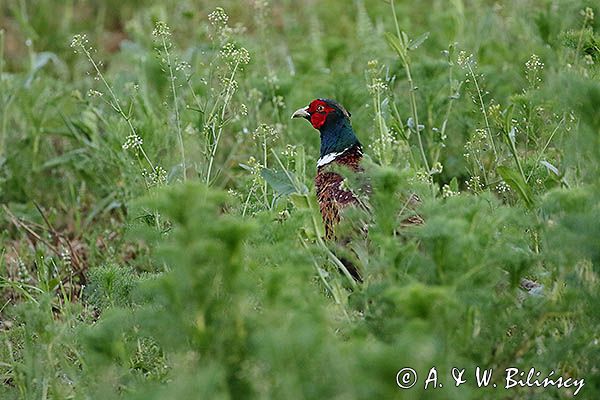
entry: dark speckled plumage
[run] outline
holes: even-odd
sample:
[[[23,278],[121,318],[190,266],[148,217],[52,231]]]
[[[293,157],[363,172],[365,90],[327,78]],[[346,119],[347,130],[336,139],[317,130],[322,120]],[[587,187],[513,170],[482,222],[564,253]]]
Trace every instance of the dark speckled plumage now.
[[[339,173],[330,171],[335,164],[343,166],[354,172],[358,172],[362,171],[360,164],[363,156],[362,149],[360,144],[355,144],[329,163],[318,167],[315,183],[316,191],[327,239],[335,239],[335,226],[340,222],[340,211],[345,207],[349,205],[359,205],[360,202],[352,191],[343,188],[343,183],[344,179]]]

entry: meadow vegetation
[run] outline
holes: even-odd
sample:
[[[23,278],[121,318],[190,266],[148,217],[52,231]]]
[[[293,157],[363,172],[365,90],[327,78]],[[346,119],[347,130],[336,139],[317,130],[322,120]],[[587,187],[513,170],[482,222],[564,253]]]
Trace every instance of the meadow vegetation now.
[[[280,1],[49,1],[3,0],[0,11],[0,399],[215,399],[266,398],[386,399],[573,398],[574,388],[512,388],[479,388],[473,381],[475,366],[501,371],[511,367],[586,379],[578,398],[600,397],[600,10],[592,0],[434,0],[425,2],[364,0]],[[319,97],[335,98],[351,112],[353,126],[369,157],[365,168],[373,189],[368,240],[357,244],[353,253],[365,272],[365,283],[357,283],[337,270],[339,250],[325,243],[313,185],[320,136],[305,121],[289,120],[293,111]],[[419,195],[424,226],[398,229],[410,211],[404,200],[413,192]],[[414,367],[421,380],[410,390],[399,389],[395,374],[403,367]],[[431,366],[438,368],[444,388],[423,390],[423,378]],[[466,368],[469,382],[455,388],[450,373],[453,367]]]

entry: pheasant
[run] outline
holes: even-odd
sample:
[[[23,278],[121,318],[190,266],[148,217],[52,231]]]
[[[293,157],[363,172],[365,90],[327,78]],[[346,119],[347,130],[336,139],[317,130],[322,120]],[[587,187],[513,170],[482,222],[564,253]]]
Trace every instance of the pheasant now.
[[[337,164],[345,167],[354,172],[362,171],[360,164],[363,157],[362,146],[351,127],[350,114],[343,106],[332,100],[326,99],[316,99],[310,105],[293,113],[292,118],[302,117],[308,119],[314,128],[320,131],[321,144],[320,149],[320,157],[317,162],[317,174],[315,178],[315,184],[318,201],[325,229],[325,237],[330,240],[335,239],[335,227],[339,223],[341,210],[350,205],[360,205],[361,203],[355,194],[350,190],[342,188],[344,179],[339,173],[331,171],[333,165]]]
[[[325,229],[325,239],[330,240],[336,240],[336,227],[340,221],[341,213],[347,206],[356,206],[364,209],[368,209],[358,196],[344,185],[344,177],[334,170],[338,165],[356,173],[362,172],[363,148],[353,130],[350,119],[351,115],[342,105],[331,99],[316,99],[306,107],[299,109],[292,114],[292,118],[306,118],[320,133],[320,156],[317,162],[317,171],[315,182],[317,197]],[[423,223],[422,219],[416,214],[402,221],[402,225],[411,225]],[[356,268],[345,260],[342,261],[357,281],[362,280]],[[412,205],[419,201],[417,195],[412,195],[408,203]],[[370,188],[367,184],[363,189],[369,194]]]

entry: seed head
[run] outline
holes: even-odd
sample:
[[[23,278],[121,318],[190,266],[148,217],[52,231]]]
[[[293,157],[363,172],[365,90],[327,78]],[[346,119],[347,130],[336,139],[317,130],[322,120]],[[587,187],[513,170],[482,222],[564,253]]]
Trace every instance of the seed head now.
[[[225,12],[223,8],[219,7],[218,7],[208,15],[209,22],[214,26],[217,27],[222,27],[226,26],[227,23],[229,18],[227,14]]]
[[[592,8],[590,7],[586,7],[585,10],[582,10],[581,13],[584,17],[585,19],[590,21],[594,19],[594,13]]]
[[[103,93],[99,91],[93,89],[89,89],[87,93],[88,97],[99,97],[103,96]]]
[[[171,35],[170,29],[168,25],[164,22],[159,20],[156,24],[152,34],[155,37],[165,37],[165,38]]]
[[[142,172],[142,176],[144,176],[149,186],[159,186],[164,185],[167,181],[167,173],[165,169],[160,166],[154,166],[152,171],[148,172],[145,168]]]
[[[452,190],[448,184],[444,184],[442,188],[442,197],[445,198],[452,197],[457,195],[461,193],[460,192],[456,192]]]
[[[505,181],[502,181],[496,185],[496,190],[497,192],[502,194],[510,191],[510,187],[508,185]]]
[[[460,51],[457,57],[457,64],[462,68],[466,68],[470,66],[473,66],[474,62],[474,58],[472,54],[466,55],[468,54],[464,51]]]
[[[274,141],[279,136],[278,132],[275,127],[265,124],[260,124],[257,129],[253,132],[252,137],[255,140],[261,139],[266,142],[269,141]]]
[[[537,72],[543,70],[544,67],[544,63],[540,61],[542,60],[536,54],[532,54],[530,58],[525,64],[527,70],[533,72]]]
[[[236,64],[241,65],[247,65],[250,61],[250,56],[248,50],[242,47],[238,48],[234,43],[228,42],[222,48],[220,52],[221,57],[227,61],[231,66]]]
[[[130,134],[132,135],[127,136],[125,143],[123,143],[122,148],[125,150],[130,149],[134,149],[136,150],[140,148],[143,144],[143,140],[139,135],[135,134]]]

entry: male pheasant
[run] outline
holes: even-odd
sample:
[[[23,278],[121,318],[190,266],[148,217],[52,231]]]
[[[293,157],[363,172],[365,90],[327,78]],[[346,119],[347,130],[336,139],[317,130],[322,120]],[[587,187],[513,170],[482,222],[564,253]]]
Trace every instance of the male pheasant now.
[[[363,157],[363,148],[353,130],[350,119],[351,115],[342,105],[330,99],[316,99],[306,107],[299,109],[293,113],[292,118],[306,118],[321,134],[320,157],[317,162],[317,173],[315,179],[316,192],[325,229],[326,240],[336,240],[336,227],[339,223],[342,210],[350,205],[366,208],[358,196],[343,185],[344,177],[337,172],[336,166],[342,166],[357,174],[363,171],[361,164]],[[422,219],[416,214],[402,221],[402,225],[422,224]],[[362,280],[356,268],[348,263],[344,262],[355,279]],[[409,200],[409,205],[418,202],[418,197],[414,194]],[[368,195],[370,188],[367,184],[364,188]]]
[[[321,213],[325,228],[325,237],[330,240],[335,238],[335,227],[339,223],[341,210],[350,205],[359,205],[360,201],[352,191],[343,188],[344,178],[339,173],[331,171],[332,167],[337,164],[345,167],[354,172],[362,171],[360,164],[363,157],[362,146],[353,131],[350,120],[350,115],[344,107],[332,100],[326,99],[316,99],[310,105],[293,113],[292,118],[302,117],[308,119],[314,128],[320,131],[321,144],[320,149],[320,157],[317,162],[317,174],[315,178],[315,185]]]

